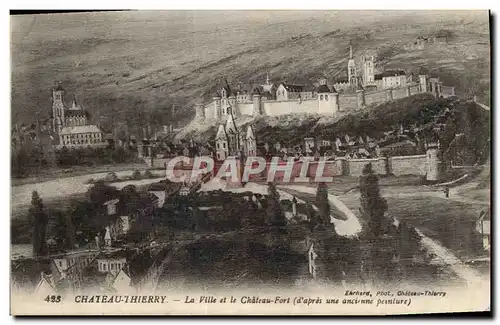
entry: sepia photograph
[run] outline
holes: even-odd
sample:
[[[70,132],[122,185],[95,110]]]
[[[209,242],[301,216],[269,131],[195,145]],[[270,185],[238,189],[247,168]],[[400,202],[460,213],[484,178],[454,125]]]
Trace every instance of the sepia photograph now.
[[[15,315],[396,315],[491,311],[491,114],[491,12],[484,10],[125,10],[70,12],[10,12],[10,314]]]

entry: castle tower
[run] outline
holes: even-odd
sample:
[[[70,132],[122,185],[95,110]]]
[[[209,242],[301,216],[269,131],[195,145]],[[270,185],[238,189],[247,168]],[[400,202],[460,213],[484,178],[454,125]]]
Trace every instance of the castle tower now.
[[[255,88],[252,94],[253,106],[253,116],[259,116],[261,115],[262,101],[260,93],[256,90]]]
[[[439,141],[433,141],[426,144],[426,179],[429,181],[438,181],[440,177],[440,165],[441,163],[439,157]]]
[[[428,87],[427,82],[428,76],[426,75],[419,75],[420,91],[421,92],[426,92],[428,91]]]
[[[53,129],[59,136],[61,129],[65,126],[64,113],[64,107],[63,98],[65,91],[61,86],[57,86],[57,87],[52,89],[52,117]]]
[[[212,114],[211,118],[216,119],[214,120],[219,120],[221,116],[221,98],[218,96],[214,96],[213,99],[212,106],[213,104]]]
[[[199,102],[198,101],[195,105],[196,119],[200,120],[204,120],[205,118],[204,106],[203,103]]]
[[[351,87],[357,87],[357,83],[356,68],[355,60],[353,58],[353,53],[352,46],[350,43],[349,48],[350,46],[350,51],[348,65],[348,81]]]
[[[362,76],[363,86],[371,85],[375,83],[374,74],[374,57],[372,56],[368,59],[367,57],[363,57],[362,60]]]
[[[331,89],[327,84],[327,80],[323,78],[319,82],[320,85],[316,91],[318,95],[317,94],[318,106],[318,114],[330,114],[335,113],[338,109],[338,93],[336,93],[335,89]]]

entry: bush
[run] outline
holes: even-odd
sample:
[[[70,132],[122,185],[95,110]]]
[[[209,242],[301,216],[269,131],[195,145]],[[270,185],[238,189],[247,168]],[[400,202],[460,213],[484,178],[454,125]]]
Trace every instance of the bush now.
[[[135,170],[132,175],[132,179],[137,180],[141,179],[141,174],[139,170]]]
[[[114,182],[118,180],[118,178],[116,174],[117,173],[111,172],[110,172],[105,176],[104,180],[107,182]]]
[[[145,177],[150,179],[153,178],[154,178],[154,176],[150,170],[146,170],[145,174],[144,175]]]

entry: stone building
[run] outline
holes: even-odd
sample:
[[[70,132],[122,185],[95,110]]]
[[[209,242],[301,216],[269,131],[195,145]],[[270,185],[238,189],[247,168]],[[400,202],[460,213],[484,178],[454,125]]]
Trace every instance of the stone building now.
[[[52,127],[55,137],[57,147],[66,147],[70,148],[77,147],[102,147],[106,146],[101,130],[95,125],[88,124],[89,113],[80,106],[74,97],[71,107],[66,106],[64,102],[64,95],[65,91],[60,85],[52,90],[52,110],[51,114],[52,122]]]

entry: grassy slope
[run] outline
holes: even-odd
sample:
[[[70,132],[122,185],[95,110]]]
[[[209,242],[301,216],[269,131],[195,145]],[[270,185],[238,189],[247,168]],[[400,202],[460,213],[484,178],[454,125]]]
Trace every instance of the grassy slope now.
[[[101,116],[103,125],[108,127],[121,122],[128,123],[132,132],[145,121],[147,112],[155,111],[159,117],[154,119],[154,123],[166,123],[170,118],[168,111],[172,103],[178,104],[179,117],[189,119],[193,114],[193,102],[198,97],[210,97],[218,82],[225,76],[231,82],[262,83],[268,70],[274,81],[284,80],[299,82],[315,81],[324,72],[330,79],[345,73],[348,44],[351,39],[356,55],[376,53],[379,58],[377,66],[414,68],[420,65],[434,71],[441,69],[441,74],[454,82],[461,91],[460,81],[465,85],[472,83],[468,79],[489,81],[489,41],[487,13],[456,13],[452,15],[441,12],[413,13],[375,12],[253,12],[163,12],[115,13],[27,16],[12,18],[12,101],[13,121],[25,121],[33,118],[33,112],[41,110],[46,117],[50,108],[50,87],[57,81],[61,81],[70,94],[76,93],[87,109],[95,116]],[[458,37],[449,45],[434,45],[423,51],[404,52],[402,44],[412,41],[419,35],[430,35],[443,28],[453,30]]]

